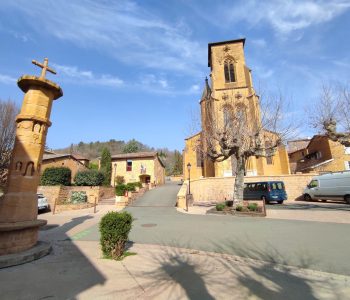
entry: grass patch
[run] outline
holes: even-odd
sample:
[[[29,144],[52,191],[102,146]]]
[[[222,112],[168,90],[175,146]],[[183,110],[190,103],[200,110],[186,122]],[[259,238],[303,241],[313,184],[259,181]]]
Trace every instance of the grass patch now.
[[[120,257],[116,258],[112,258],[112,256],[110,255],[105,255],[101,258],[106,259],[113,259],[117,261],[121,261],[125,258],[129,256],[133,256],[138,254],[135,252],[125,251]]]

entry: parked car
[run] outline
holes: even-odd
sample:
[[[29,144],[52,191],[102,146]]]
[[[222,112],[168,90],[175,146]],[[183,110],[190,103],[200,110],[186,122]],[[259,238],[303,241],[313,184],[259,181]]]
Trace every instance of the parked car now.
[[[313,177],[311,181],[304,190],[304,201],[319,200],[340,200],[350,204],[350,171],[343,171],[341,172],[333,172]]]
[[[245,183],[244,188],[243,198],[246,200],[259,200],[257,199],[265,200],[267,204],[271,201],[275,201],[282,205],[284,200],[287,200],[287,194],[285,190],[285,186],[283,181],[267,181],[265,182],[257,182]]]
[[[47,198],[42,194],[38,193],[37,195],[38,199],[38,211],[44,211],[49,209],[49,204]]]

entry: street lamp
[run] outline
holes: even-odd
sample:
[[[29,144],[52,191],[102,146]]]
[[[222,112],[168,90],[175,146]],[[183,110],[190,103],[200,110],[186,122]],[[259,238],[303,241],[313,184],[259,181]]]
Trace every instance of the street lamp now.
[[[189,186],[188,195],[186,197],[186,208],[188,212],[188,200],[190,196],[191,192],[190,191],[190,176],[191,164],[189,163],[187,164],[188,176]]]
[[[189,186],[189,193],[187,194],[191,194],[190,191],[190,175],[191,165],[189,162],[187,165],[188,174]]]
[[[117,163],[114,163],[114,188],[116,185],[116,173]]]

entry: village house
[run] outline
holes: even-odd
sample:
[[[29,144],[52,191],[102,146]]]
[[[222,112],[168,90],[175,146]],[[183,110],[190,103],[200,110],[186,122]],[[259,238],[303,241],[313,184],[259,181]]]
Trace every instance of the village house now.
[[[290,167],[292,173],[326,172],[330,172],[350,170],[350,147],[345,147],[338,142],[331,141],[327,136],[321,135],[316,135],[311,139],[305,139],[292,141],[288,142],[288,147]]]
[[[59,154],[49,151],[45,151],[43,157],[41,169],[40,173],[43,174],[44,170],[50,167],[66,167],[70,169],[71,170],[71,174],[72,182],[73,182],[75,175],[80,171],[84,171],[88,169],[89,161],[88,159],[81,156],[82,155],[70,154]]]
[[[223,122],[225,115],[230,107],[235,107],[241,111],[246,116],[246,120],[251,123],[251,127],[260,125],[260,109],[259,98],[254,89],[252,80],[251,71],[245,63],[244,49],[245,39],[233,40],[208,44],[208,65],[211,69],[211,86],[206,78],[204,89],[200,100],[201,112],[201,123],[202,129],[206,128],[208,121],[206,112],[206,102],[211,101],[214,110],[217,111],[220,117],[215,122]],[[191,165],[191,179],[196,179],[202,177],[223,177],[235,175],[235,163],[233,157],[221,162],[214,162],[209,159],[204,157],[201,151],[199,151],[197,146],[200,138],[201,132],[185,139],[185,147],[183,152],[184,170],[189,162]],[[277,175],[290,174],[288,156],[286,149],[282,144],[277,150],[273,157],[250,157],[246,163],[246,176],[271,175]],[[263,131],[265,137],[273,138],[278,136],[275,132]]]
[[[114,186],[116,185],[116,180],[117,176],[123,176],[126,183],[133,182],[141,182],[144,184],[152,183],[150,184],[160,185],[165,183],[165,168],[163,163],[159,157],[157,152],[139,152],[135,153],[129,153],[113,155],[111,158],[112,160],[112,168],[111,185]]]

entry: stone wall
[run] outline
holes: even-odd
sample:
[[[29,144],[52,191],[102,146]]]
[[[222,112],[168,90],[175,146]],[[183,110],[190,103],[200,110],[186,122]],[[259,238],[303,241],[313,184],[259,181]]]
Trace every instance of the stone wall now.
[[[194,202],[219,202],[233,198],[233,192],[235,177],[213,177],[211,178],[203,178],[191,181],[190,189],[193,196]],[[284,181],[288,197],[288,201],[292,201],[298,199],[302,194],[303,190],[313,177],[318,174],[295,174],[293,175],[267,176],[257,176],[245,177],[245,182],[272,181]]]
[[[82,163],[78,160],[76,160],[70,157],[60,157],[56,158],[43,160],[41,170],[40,172],[42,176],[45,169],[53,167],[66,167],[70,169],[71,171],[71,182],[73,183],[75,176],[78,173],[76,172],[85,171],[89,169]]]
[[[178,175],[176,176],[170,176],[168,177],[171,182],[177,182],[183,180],[184,176],[183,178],[183,175]]]
[[[102,200],[115,197],[115,192],[113,187],[108,187],[96,186],[92,187],[86,186],[38,186],[38,193],[42,193],[48,200],[50,207],[53,207],[56,198],[57,200],[57,204],[64,203],[66,199],[70,198],[72,192],[85,191],[88,197],[88,203],[94,203],[96,197],[97,203]]]

